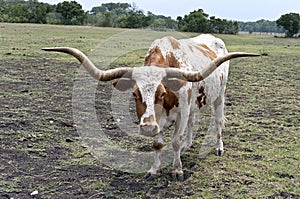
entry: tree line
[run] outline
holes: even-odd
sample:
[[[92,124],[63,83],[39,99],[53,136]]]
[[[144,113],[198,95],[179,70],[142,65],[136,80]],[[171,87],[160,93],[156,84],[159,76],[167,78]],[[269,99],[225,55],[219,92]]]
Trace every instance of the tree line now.
[[[239,27],[239,31],[244,32],[252,33],[256,32],[273,33],[284,33],[285,31],[283,27],[277,25],[276,21],[271,21],[262,19],[255,22],[238,22]]]
[[[149,11],[146,13],[137,7],[135,3],[130,4],[126,3],[104,3],[99,6],[94,7],[89,11],[84,11],[81,5],[75,1],[64,1],[56,5],[52,5],[45,3],[38,2],[38,0],[0,0],[0,22],[23,23],[59,24],[70,25],[90,25],[104,27],[129,28],[150,28],[160,30],[170,29],[187,32],[215,33],[226,34],[236,34],[240,31],[245,31],[250,33],[255,32],[267,32],[286,33],[286,36],[291,37],[298,33],[300,25],[300,17],[298,13],[291,13],[283,15],[276,21],[261,20],[254,22],[240,22],[223,19],[218,18],[214,16],[210,16],[201,9],[191,12],[183,17],[179,16],[176,20],[162,15],[156,15]]]
[[[94,25],[104,27],[130,28],[142,28],[149,27],[157,29],[177,29],[177,24],[175,20],[171,19],[171,17],[166,17],[162,15],[156,15],[149,11],[145,14],[141,9],[139,9],[135,3],[131,4],[125,3],[103,3],[102,5],[97,7],[93,7],[87,16],[86,23],[90,25]]]
[[[236,21],[232,21],[224,19],[217,18],[214,16],[208,17],[210,16],[201,9],[198,9],[183,17],[179,16],[177,19],[178,24],[178,28],[180,31],[191,32],[213,33],[228,34],[237,34],[239,30],[238,28],[238,24]]]

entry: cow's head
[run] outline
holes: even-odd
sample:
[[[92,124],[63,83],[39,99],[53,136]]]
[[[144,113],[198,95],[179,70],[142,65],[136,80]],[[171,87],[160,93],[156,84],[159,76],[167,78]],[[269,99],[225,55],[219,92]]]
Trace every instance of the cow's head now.
[[[165,69],[153,66],[144,66],[142,67],[138,67],[133,69],[132,73],[130,78],[122,78],[114,81],[113,86],[117,89],[121,91],[125,91],[131,89],[135,101],[136,109],[136,113],[139,120],[140,130],[140,134],[147,136],[154,136],[158,134],[160,130],[159,125],[161,116],[165,107],[166,107],[166,103],[170,106],[177,99],[174,94],[176,92],[187,82],[179,79],[169,78],[168,79],[167,74]]]
[[[140,125],[140,133],[146,136],[154,136],[158,134],[160,130],[158,126],[164,106],[166,100],[170,98],[170,94],[174,97],[174,92],[178,91],[187,81],[192,82],[201,81],[210,75],[218,66],[227,61],[234,58],[252,56],[260,56],[257,54],[236,52],[227,54],[214,60],[208,65],[204,71],[186,71],[175,68],[164,68],[153,66],[147,66],[132,68],[120,68],[103,71],[95,67],[93,63],[89,59],[89,58],[80,51],[76,49],[67,47],[57,47],[55,48],[44,48],[45,51],[52,51],[63,52],[71,55],[78,59],[93,78],[100,81],[108,81],[118,79],[113,84],[115,88],[121,91],[132,89],[136,104],[136,110]]]

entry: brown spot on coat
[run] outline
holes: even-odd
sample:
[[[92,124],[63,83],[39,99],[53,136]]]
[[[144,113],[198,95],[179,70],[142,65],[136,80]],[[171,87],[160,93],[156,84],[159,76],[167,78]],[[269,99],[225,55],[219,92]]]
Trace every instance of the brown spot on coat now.
[[[179,49],[180,47],[180,42],[176,39],[173,37],[168,37],[169,41],[170,41],[173,48],[174,49]]]
[[[166,115],[169,116],[170,110],[174,108],[174,107],[178,107],[179,104],[178,99],[174,93],[168,88],[166,88],[166,93],[164,98],[164,102],[163,106],[166,111]]]
[[[172,68],[180,68],[180,64],[177,59],[171,51],[169,54],[168,53],[165,59],[160,49],[158,48],[160,47],[156,47],[152,49],[151,49],[148,55],[145,59],[144,64],[146,66],[155,66],[167,68],[169,67]]]
[[[148,56],[145,59],[144,65],[146,66],[150,66],[154,65],[155,66],[164,67],[165,65],[165,60],[160,49],[158,48],[160,47],[154,47],[156,48],[151,49]]]
[[[166,56],[166,58],[165,65],[172,68],[180,68],[180,64],[177,59],[172,52],[170,53]]]
[[[205,44],[202,44],[193,46],[194,47],[197,49],[203,54],[208,57],[212,60],[216,59],[217,57],[216,53],[206,45]]]
[[[198,95],[197,100],[198,108],[200,109],[204,106],[206,105],[206,100],[205,89],[203,86],[199,88],[199,97]]]
[[[204,44],[199,45],[204,48],[206,53],[205,54],[212,60],[216,59],[217,57],[216,53],[206,45]]]

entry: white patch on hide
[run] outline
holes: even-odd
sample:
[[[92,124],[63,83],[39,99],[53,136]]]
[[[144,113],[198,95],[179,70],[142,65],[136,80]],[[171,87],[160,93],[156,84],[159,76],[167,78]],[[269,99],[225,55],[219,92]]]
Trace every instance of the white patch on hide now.
[[[139,87],[142,97],[142,101],[146,103],[146,111],[142,117],[141,120],[142,123],[144,120],[144,118],[148,118],[152,115],[155,119],[154,101],[155,103],[155,94],[158,86],[161,82],[164,77],[166,77],[166,72],[164,68],[161,68],[153,66],[146,66],[144,67],[140,67],[134,68],[132,75],[132,80],[133,78],[136,82],[138,87]]]

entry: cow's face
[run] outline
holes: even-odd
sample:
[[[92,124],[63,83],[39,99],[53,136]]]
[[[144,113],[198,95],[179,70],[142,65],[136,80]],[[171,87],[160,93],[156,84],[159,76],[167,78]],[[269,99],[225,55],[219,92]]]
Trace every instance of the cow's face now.
[[[160,118],[163,110],[164,97],[166,93],[165,87],[161,84],[157,85],[159,86],[155,86],[152,84],[148,84],[150,85],[145,85],[144,87],[140,88],[136,85],[135,84],[133,94],[135,101],[136,107],[136,111],[139,121],[140,128],[140,132],[142,135],[149,136],[154,136],[158,134],[160,130],[159,125]]]
[[[135,100],[136,108],[136,113],[139,120],[140,132],[143,135],[152,137],[158,134],[160,131],[159,125],[161,117],[165,107],[165,103],[172,98],[176,97],[173,93],[180,89],[184,82],[177,80],[173,79],[168,81],[165,74],[165,70],[163,69],[151,67],[140,67],[135,69],[130,80],[128,79],[120,79],[114,82],[113,84],[115,88],[121,91],[124,91],[131,88],[133,89],[133,96]]]

